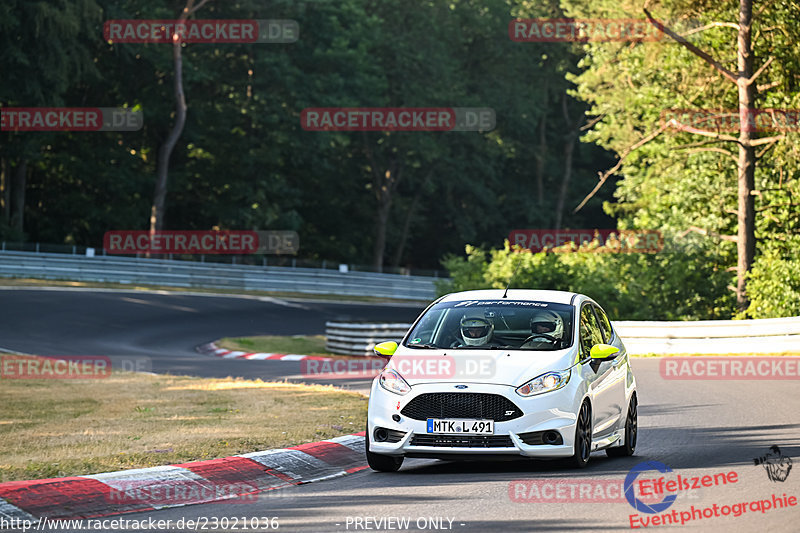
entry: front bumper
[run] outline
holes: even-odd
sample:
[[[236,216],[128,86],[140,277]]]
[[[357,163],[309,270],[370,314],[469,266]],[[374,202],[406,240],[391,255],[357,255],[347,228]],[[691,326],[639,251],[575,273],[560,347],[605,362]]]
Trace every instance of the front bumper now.
[[[488,440],[480,437],[433,434],[427,433],[427,420],[416,420],[403,415],[401,411],[415,397],[428,393],[456,392],[451,383],[416,384],[410,393],[402,396],[388,392],[378,385],[376,380],[371,390],[367,429],[370,433],[370,452],[399,456],[435,457],[448,456],[486,456],[497,455],[548,458],[570,457],[573,453],[577,408],[575,399],[576,393],[571,383],[559,390],[528,398],[519,396],[511,386],[487,384],[469,384],[468,393],[496,394],[505,397],[522,411],[522,415],[508,421],[494,421],[494,433]],[[563,440],[562,444],[526,444],[520,434],[557,430]],[[374,436],[376,427],[405,433],[397,442],[376,442]],[[450,438],[456,439],[452,446],[447,444]],[[399,422],[393,419],[393,415],[400,416]]]

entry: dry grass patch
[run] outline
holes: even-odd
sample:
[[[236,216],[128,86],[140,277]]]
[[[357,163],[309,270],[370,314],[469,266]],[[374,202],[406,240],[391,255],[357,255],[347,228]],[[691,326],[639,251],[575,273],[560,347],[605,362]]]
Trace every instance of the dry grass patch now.
[[[346,392],[327,386],[304,385],[235,379],[216,379],[127,373],[121,372],[104,379],[86,380],[0,380],[0,481],[5,481],[87,474],[208,459],[317,441],[363,430],[367,407],[367,399],[356,393]]]

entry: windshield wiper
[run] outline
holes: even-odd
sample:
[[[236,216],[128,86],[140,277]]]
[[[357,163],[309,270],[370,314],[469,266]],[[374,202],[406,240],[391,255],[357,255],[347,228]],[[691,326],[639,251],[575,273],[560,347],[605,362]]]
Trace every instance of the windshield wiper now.
[[[434,349],[439,349],[439,347],[431,344],[422,344],[419,343],[415,344],[410,344],[406,345],[406,347],[411,348]]]
[[[500,346],[494,345],[486,345],[478,346],[463,345],[453,349],[464,349],[487,350],[493,350],[513,348],[513,346],[509,345],[504,345]]]

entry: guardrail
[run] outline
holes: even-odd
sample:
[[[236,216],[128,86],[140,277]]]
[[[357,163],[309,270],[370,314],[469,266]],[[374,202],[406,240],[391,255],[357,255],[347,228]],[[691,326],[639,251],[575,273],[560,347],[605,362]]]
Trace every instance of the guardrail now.
[[[89,257],[47,253],[13,252],[0,252],[0,277],[23,277],[40,279],[158,285],[191,288],[211,288],[259,291],[360,296],[429,301],[436,297],[434,278],[427,277],[352,271],[348,272],[305,268],[236,265],[108,256]]]
[[[800,316],[787,318],[721,321],[667,322],[621,321],[613,323],[630,354],[658,353],[665,354],[688,353],[721,354],[748,354],[792,352],[800,352]]]
[[[412,324],[392,323],[372,324],[340,322],[326,322],[326,351],[339,354],[367,356],[373,355],[372,349],[376,343],[394,339],[398,344]]]
[[[702,354],[746,354],[800,352],[800,317],[726,321],[664,322],[634,321],[613,321],[613,327],[622,338],[628,352],[633,355],[654,353],[659,354],[697,353]],[[327,350],[336,353],[354,355],[372,355],[372,348],[376,343],[388,340],[400,341],[412,324],[366,324],[326,322]]]
[[[179,254],[165,253],[158,258],[187,262],[237,264],[255,266],[270,266],[340,271],[379,272],[371,265],[348,263],[323,259],[300,258],[293,255],[251,254],[242,255],[232,254]],[[90,257],[112,255],[112,257],[147,258],[145,254],[107,254],[105,249],[84,246],[31,242],[16,242],[0,241],[0,252],[51,253]],[[384,266],[380,273],[393,274],[405,276],[414,276],[439,278],[442,274],[441,270],[404,267]]]

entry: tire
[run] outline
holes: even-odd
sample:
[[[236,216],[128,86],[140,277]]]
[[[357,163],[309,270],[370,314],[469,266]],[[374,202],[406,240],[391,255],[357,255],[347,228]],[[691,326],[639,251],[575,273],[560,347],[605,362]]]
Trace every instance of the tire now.
[[[366,456],[369,467],[374,471],[383,472],[395,472],[400,469],[404,460],[404,456],[392,456],[374,453],[369,451],[370,443],[369,427],[367,425],[365,445]]]
[[[568,465],[577,468],[584,468],[587,464],[591,453],[592,431],[591,410],[588,402],[584,401],[581,406],[576,423],[576,432],[574,442],[574,455],[567,460]]]
[[[617,447],[609,448],[605,451],[608,456],[613,458],[630,456],[634,455],[637,440],[638,428],[637,399],[635,393],[631,399],[626,417],[625,432],[625,436],[624,445]]]

